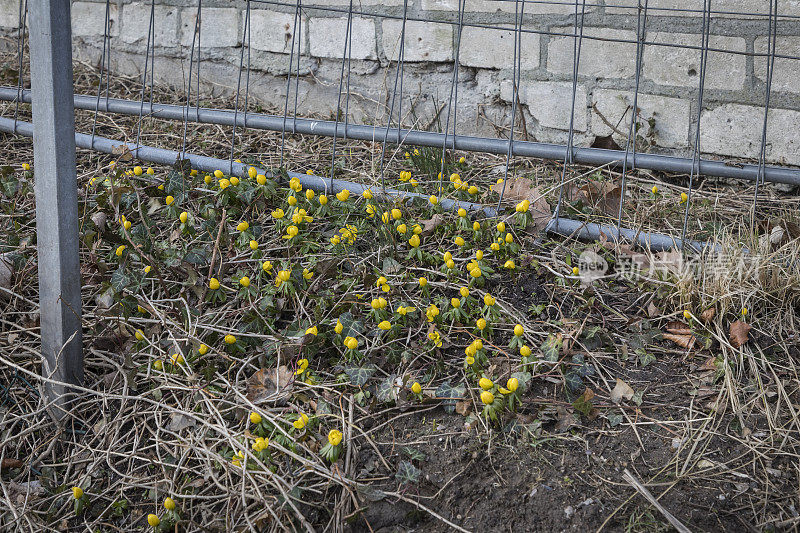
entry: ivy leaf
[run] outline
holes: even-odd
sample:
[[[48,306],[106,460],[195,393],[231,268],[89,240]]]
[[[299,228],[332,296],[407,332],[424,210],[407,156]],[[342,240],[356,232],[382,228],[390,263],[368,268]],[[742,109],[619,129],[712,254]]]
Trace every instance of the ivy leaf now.
[[[636,349],[635,351],[639,357],[639,361],[642,367],[644,367],[656,361],[656,356],[649,352],[644,349]]]
[[[183,259],[186,262],[197,265],[204,265],[208,264],[208,260],[207,251],[201,248],[193,248],[188,250]]]
[[[463,383],[453,387],[449,381],[445,381],[439,386],[435,392],[435,397],[443,400],[442,404],[445,411],[449,413],[454,412],[457,401],[463,397],[466,391],[465,387]]]
[[[559,335],[553,335],[551,332],[546,340],[542,343],[541,347],[545,360],[551,362],[556,362],[559,358],[559,354],[563,341],[562,337]]]
[[[618,412],[609,412],[606,416],[610,427],[614,427],[620,424],[623,420],[623,415]]]
[[[532,376],[531,372],[515,372],[510,376],[518,380],[519,389],[522,393],[526,390]]]
[[[111,277],[111,285],[115,292],[118,293],[123,292],[125,288],[129,286],[131,282],[131,278],[123,266],[121,266],[114,271]]]
[[[398,399],[399,395],[397,388],[395,386],[396,375],[392,374],[378,383],[376,390],[376,398],[380,401],[386,403],[390,403],[394,402]]]
[[[346,312],[339,316],[339,320],[343,326],[343,330],[341,334],[342,337],[352,336],[354,337],[363,334],[364,328],[363,323],[358,320],[354,320],[350,312]]]
[[[345,374],[347,375],[352,385],[359,388],[363,387],[376,371],[376,366],[373,364],[369,364],[361,367],[353,366],[349,366],[344,369]]]
[[[396,479],[402,484],[415,484],[418,482],[421,471],[413,465],[410,461],[400,461],[396,475]]]
[[[573,370],[569,370],[564,376],[565,384],[569,391],[574,393],[580,391],[583,387],[583,380],[579,372]]]
[[[409,447],[402,447],[402,451],[410,457],[412,461],[414,460],[419,461],[423,461],[427,458],[426,454],[416,449]]]

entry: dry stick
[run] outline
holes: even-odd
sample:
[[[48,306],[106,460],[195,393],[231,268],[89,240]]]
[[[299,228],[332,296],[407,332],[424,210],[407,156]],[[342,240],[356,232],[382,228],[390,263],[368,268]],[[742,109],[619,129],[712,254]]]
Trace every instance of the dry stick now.
[[[214,247],[212,251],[212,256],[210,264],[208,277],[212,277],[216,254],[219,250],[219,243],[221,238],[221,234],[223,230],[225,223],[227,214],[227,210],[223,208],[223,213]],[[222,263],[222,256],[220,251],[220,266]]]
[[[623,479],[631,485],[655,507],[670,523],[679,533],[691,533],[691,530],[682,523],[659,503],[657,499],[650,493],[646,487],[642,484],[632,475],[628,469],[625,469],[623,475]]]

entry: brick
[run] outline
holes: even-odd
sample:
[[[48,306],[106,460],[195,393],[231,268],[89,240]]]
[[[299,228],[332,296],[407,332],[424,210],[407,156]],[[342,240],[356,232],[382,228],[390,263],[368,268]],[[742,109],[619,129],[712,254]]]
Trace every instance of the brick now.
[[[516,2],[512,1],[484,0],[466,0],[464,4],[467,12],[493,12],[514,13],[516,8]],[[564,2],[548,4],[542,3],[526,2],[524,9],[525,15],[574,14],[575,10],[574,4]],[[457,12],[459,5],[458,0],[421,0],[421,6],[423,10]],[[586,0],[586,14],[596,9],[598,0]]]
[[[312,57],[341,58],[344,50],[345,38],[347,26],[347,18],[312,18],[310,21],[309,34],[310,50]],[[377,59],[375,30],[374,19],[354,16],[352,20],[351,41],[351,59]]]
[[[522,81],[519,93],[520,102],[526,105],[532,117],[537,120],[540,126],[550,128],[562,130],[569,130],[570,112],[572,108],[572,84],[567,82],[556,82]],[[587,91],[584,85],[578,84],[576,92],[574,115],[574,130],[578,132],[585,132],[587,128]],[[511,103],[513,96],[512,84],[510,80],[504,80],[501,84],[501,99]]]
[[[700,145],[701,151],[736,157],[757,158],[760,150],[763,124],[763,108],[738,104],[725,104],[712,109],[705,109],[701,116],[701,126]],[[767,134],[766,157],[768,161],[786,164],[800,164],[800,141],[794,133],[800,128],[800,112],[786,109],[774,109],[769,112]]]
[[[630,78],[635,74],[636,39],[636,33],[628,30],[619,30],[608,28],[584,28],[580,54],[579,75],[600,78]],[[555,32],[571,35],[567,37],[551,37],[548,47],[547,69],[551,72],[572,75],[573,71],[573,62],[574,26],[554,28]],[[634,42],[617,42],[592,39],[592,38],[625,40]]]
[[[215,48],[236,47],[242,42],[239,36],[243,34],[244,18],[240,18],[239,11],[234,8],[204,8],[202,12],[200,30],[201,48]],[[197,11],[195,7],[181,10],[181,36],[180,43],[184,46],[191,46],[194,38]],[[253,33],[257,31],[253,27]]]
[[[150,21],[150,5],[143,3],[132,3],[123,6],[120,34],[122,41],[129,44],[146,43]],[[155,37],[155,43],[157,47],[173,47],[178,45],[177,35],[178,31],[178,8],[171,6],[156,5],[154,15]]]
[[[105,25],[106,6],[105,3],[86,2],[73,2],[71,9],[72,33],[73,37],[103,36]],[[115,36],[119,35],[119,12],[117,3],[109,3],[109,17],[110,21],[109,32],[110,36]]]
[[[295,18],[294,13],[286,13],[263,10],[251,10],[251,28],[252,34],[249,42],[253,49],[281,53],[289,53],[293,45],[296,49],[297,44],[292,42],[292,33],[295,28]],[[303,16],[301,20],[297,20],[300,24],[300,43],[302,52],[306,50],[308,19]]]
[[[701,50],[693,48],[677,48],[673,46],[650,45],[645,48],[643,72],[644,77],[658,84],[688,87],[698,87],[701,57]],[[746,59],[745,55],[722,52],[708,52],[705,88],[712,89],[738,90],[744,86],[746,68]],[[694,46],[701,46],[701,36],[693,34],[671,33],[659,33],[648,36],[648,41],[673,45]],[[713,36],[709,37],[709,47],[729,51],[745,51],[745,39],[737,37]]]
[[[753,0],[715,0],[712,4],[712,18],[758,19],[763,20],[769,15],[769,2],[757,2]],[[704,0],[648,0],[648,16],[693,17],[702,17],[702,12],[704,8]],[[638,0],[614,0],[613,4],[620,7],[606,7],[606,14],[612,14],[636,15],[637,11]],[[800,15],[800,0],[782,0],[778,5],[778,15]]]
[[[773,72],[772,91],[800,92],[800,60],[783,58],[775,58]],[[778,55],[800,56],[800,37],[777,37],[775,48]],[[767,76],[767,56],[755,56],[754,61],[754,70],[755,76],[766,82]],[[767,37],[755,39],[755,52],[766,54],[768,46]]]
[[[0,27],[7,28],[19,28],[19,2],[16,0],[0,0]]]
[[[668,148],[685,148],[688,144],[688,135],[690,123],[690,104],[688,100],[639,93],[637,104],[639,110],[637,124],[637,136],[652,139],[658,146]],[[632,112],[634,92],[603,89],[596,89],[592,94],[593,108],[591,115],[591,129],[593,134],[600,136],[612,135],[622,145],[627,138]],[[615,126],[615,132],[605,121]]]
[[[499,30],[483,28],[465,27],[462,32],[461,44],[459,56],[460,65],[473,67],[493,68],[513,67],[515,32],[510,30]],[[540,48],[539,44],[540,38],[539,34],[523,33],[521,37],[522,49],[521,69],[536,69],[539,65]]]
[[[404,60],[410,62],[427,61],[440,62],[453,60],[453,29],[451,25],[417,21],[407,21],[406,26]],[[398,59],[402,22],[399,20],[384,20],[382,24],[383,34],[382,38],[383,50],[387,58],[393,61]]]

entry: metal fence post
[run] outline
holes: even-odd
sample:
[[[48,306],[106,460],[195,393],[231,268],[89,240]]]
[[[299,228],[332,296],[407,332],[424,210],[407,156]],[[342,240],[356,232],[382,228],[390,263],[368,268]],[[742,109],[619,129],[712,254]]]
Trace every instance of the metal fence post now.
[[[54,379],[62,384],[45,384],[48,400],[53,402],[55,416],[60,419],[69,400],[70,384],[82,384],[83,376],[78,219],[74,117],[70,0],[28,0],[30,24],[30,52],[34,137],[34,160],[40,315],[43,362],[42,371],[44,377]]]

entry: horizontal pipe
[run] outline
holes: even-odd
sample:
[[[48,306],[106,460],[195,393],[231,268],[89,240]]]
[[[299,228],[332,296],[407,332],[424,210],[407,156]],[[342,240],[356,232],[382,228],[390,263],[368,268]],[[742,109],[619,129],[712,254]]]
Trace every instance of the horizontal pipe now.
[[[550,219],[546,228],[548,232],[586,240],[598,240],[603,235],[613,242],[624,240],[654,251],[659,251],[680,248],[681,240],[665,235],[642,232],[625,228],[618,229],[613,225],[589,223],[564,218]],[[174,165],[180,156],[180,152],[141,145],[137,150],[134,143],[126,143],[98,136],[76,133],[76,146],[110,154],[119,153],[118,147],[124,145],[141,160],[164,165]],[[345,189],[356,195],[361,195],[367,187],[361,184],[348,181],[292,172],[287,172],[289,178],[297,178],[304,187],[327,194],[334,194]],[[191,168],[207,172],[212,172],[218,169],[231,168],[230,161],[201,155],[186,153],[184,159],[189,161]],[[497,212],[494,208],[472,203],[442,198],[441,204],[444,209],[454,211],[460,208],[475,212],[481,212],[486,216],[491,218],[497,216]],[[33,137],[33,128],[31,123],[7,118],[0,118],[0,132],[22,135],[28,137]],[[419,198],[427,200],[427,196],[417,193],[390,189],[372,191],[375,198],[383,198],[389,200]],[[251,165],[233,162],[231,175],[245,178]],[[699,250],[710,244],[697,241],[686,241],[687,245]],[[264,169],[257,169],[274,178],[275,174]]]
[[[231,126],[235,123],[239,126],[256,129],[312,135],[334,136],[366,141],[382,141],[388,127],[337,123],[330,121],[288,117],[205,108],[190,108],[188,112],[188,121]],[[627,169],[642,169],[689,174],[692,170],[693,162],[691,158],[641,153],[627,153],[623,150],[589,148],[573,148],[573,162],[593,166],[620,166],[627,156]],[[127,100],[102,98],[98,101],[96,96],[75,95],[75,108],[83,109],[138,116],[141,109],[141,102]],[[701,158],[698,164],[701,175],[754,181],[758,173],[758,165],[749,164],[735,165]],[[508,150],[508,140],[460,135],[447,135],[448,146],[457,150],[501,154],[505,155]],[[564,161],[568,151],[565,145],[516,140],[512,142],[512,155]],[[446,139],[443,133],[393,128],[389,128],[388,142],[416,146],[441,147]],[[143,114],[162,119],[183,120],[187,115],[186,107],[166,104],[152,104],[145,102]],[[770,182],[800,185],[800,169],[766,166],[764,170],[764,179]],[[17,87],[0,87],[0,100],[15,101],[18,95]],[[30,93],[25,89],[20,96],[23,102],[30,102]]]

